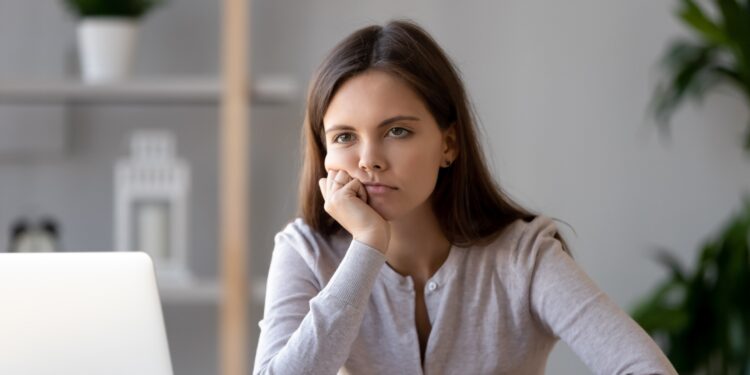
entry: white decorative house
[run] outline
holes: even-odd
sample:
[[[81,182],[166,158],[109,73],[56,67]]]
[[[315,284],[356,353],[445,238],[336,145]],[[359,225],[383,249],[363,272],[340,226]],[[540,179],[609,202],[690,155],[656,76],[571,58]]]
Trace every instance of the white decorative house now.
[[[148,253],[154,261],[159,280],[168,283],[181,283],[190,281],[187,234],[190,187],[190,169],[186,162],[176,157],[174,136],[171,132],[156,130],[135,131],[131,136],[130,147],[131,154],[129,158],[120,160],[116,163],[114,180],[115,190],[115,247],[117,251],[142,251]]]

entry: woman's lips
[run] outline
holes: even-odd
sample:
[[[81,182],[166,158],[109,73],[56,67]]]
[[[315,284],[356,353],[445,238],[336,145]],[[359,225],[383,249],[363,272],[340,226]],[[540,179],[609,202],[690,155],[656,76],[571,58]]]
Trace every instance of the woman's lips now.
[[[392,191],[396,190],[396,188],[387,185],[379,184],[367,184],[366,182],[365,187],[366,189],[368,194],[383,194]]]

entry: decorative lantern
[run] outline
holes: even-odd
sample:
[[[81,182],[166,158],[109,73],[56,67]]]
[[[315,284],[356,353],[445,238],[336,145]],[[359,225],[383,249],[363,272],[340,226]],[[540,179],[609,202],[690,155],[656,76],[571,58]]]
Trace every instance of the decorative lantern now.
[[[159,281],[182,283],[190,280],[190,274],[188,265],[187,226],[190,172],[188,164],[176,157],[174,134],[165,131],[150,130],[133,132],[130,144],[131,158],[118,160],[115,167],[115,239],[117,251],[142,251],[148,253],[154,261]]]

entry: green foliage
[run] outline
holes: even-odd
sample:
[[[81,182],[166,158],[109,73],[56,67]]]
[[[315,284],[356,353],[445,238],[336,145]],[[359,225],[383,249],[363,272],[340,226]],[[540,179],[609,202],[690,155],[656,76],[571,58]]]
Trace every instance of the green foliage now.
[[[163,0],[64,0],[67,6],[76,14],[81,17],[120,17],[139,18],[146,14],[148,11],[164,2]]]
[[[700,101],[710,89],[718,83],[727,83],[735,87],[744,95],[746,101],[750,106],[750,0],[711,0],[705,2],[713,5],[716,16],[712,17],[694,0],[681,0],[676,16],[692,31],[693,36],[691,40],[680,39],[673,42],[661,61],[667,77],[657,87],[651,104],[652,110],[662,130],[667,132],[670,118],[678,106],[689,96]],[[744,147],[746,151],[750,151],[750,123],[745,138]]]
[[[660,250],[658,260],[669,269],[669,277],[634,309],[633,318],[663,346],[668,357],[680,374],[733,375],[750,375],[750,196],[746,196],[741,211],[728,221],[718,237],[703,244],[695,271],[685,271],[676,259],[664,250]],[[661,61],[667,77],[656,88],[651,108],[662,130],[667,131],[670,118],[678,106],[688,97],[700,101],[716,84],[725,83],[737,88],[750,106],[750,0],[707,0],[699,5],[697,0],[680,0],[677,17],[692,31],[693,38],[673,41]],[[743,143],[745,151],[750,151],[750,123]],[[709,3],[714,9],[709,13],[702,7]]]
[[[662,249],[659,254],[659,261],[670,270],[670,276],[633,310],[633,318],[650,334],[659,340],[679,374],[732,374],[743,375],[750,374],[750,195],[744,199],[743,209],[729,221],[716,239],[709,241],[703,246],[696,269],[691,274],[682,269],[676,259]]]

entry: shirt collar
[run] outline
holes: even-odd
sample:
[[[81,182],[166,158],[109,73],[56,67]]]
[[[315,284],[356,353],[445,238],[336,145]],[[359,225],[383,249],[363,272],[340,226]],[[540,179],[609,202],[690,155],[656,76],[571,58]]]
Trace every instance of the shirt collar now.
[[[448,256],[444,262],[439,268],[427,281],[427,283],[436,283],[439,285],[445,285],[451,280],[460,266],[465,256],[467,249],[455,245],[451,245]],[[382,268],[380,272],[381,278],[388,284],[407,291],[413,290],[413,279],[409,276],[404,276],[398,273],[386,263]]]

